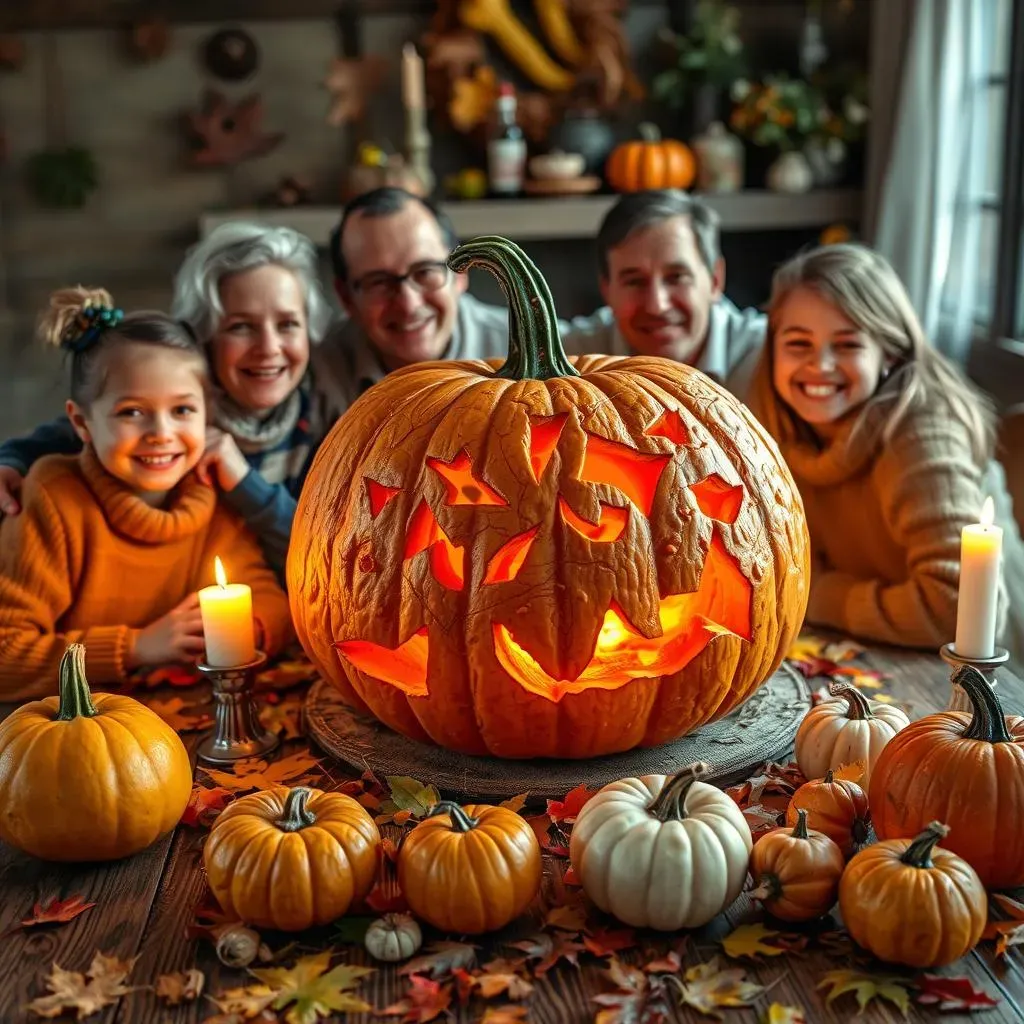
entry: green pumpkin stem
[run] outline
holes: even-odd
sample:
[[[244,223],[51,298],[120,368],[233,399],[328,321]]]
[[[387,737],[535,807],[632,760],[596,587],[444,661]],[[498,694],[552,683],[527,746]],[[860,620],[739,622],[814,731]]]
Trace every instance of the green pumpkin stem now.
[[[307,803],[312,791],[309,787],[293,787],[287,796],[281,817],[275,823],[278,828],[285,832],[296,832],[313,825],[317,819],[315,815],[308,807]]]
[[[808,811],[803,808],[798,808],[797,813],[798,819],[791,834],[794,838],[803,839],[809,839],[807,824]]]
[[[929,868],[933,866],[931,856],[936,844],[946,836],[950,830],[948,826],[938,821],[932,821],[911,843],[900,859],[902,863],[912,867]]]
[[[426,816],[428,818],[443,814],[447,814],[450,818],[453,831],[461,833],[469,832],[479,824],[479,820],[469,816],[463,808],[455,802],[442,800],[430,808]]]
[[[448,266],[457,274],[476,266],[487,270],[496,278],[509,304],[509,354],[507,360],[496,373],[497,377],[514,380],[542,380],[579,375],[566,356],[559,333],[554,303],[548,284],[535,265],[517,244],[500,236],[479,236],[456,247],[448,257]]]
[[[847,718],[851,720],[866,720],[874,717],[867,699],[856,687],[844,681],[834,680],[829,687],[830,696],[843,698],[848,704]]]
[[[963,734],[964,738],[983,740],[991,743],[1014,742],[1007,728],[1002,707],[996,693],[983,674],[972,665],[965,664],[958,667],[953,674],[952,682],[961,686],[965,691],[972,705],[973,717]]]
[[[59,702],[56,720],[69,721],[81,717],[92,717],[97,715],[98,711],[93,702],[85,671],[85,646],[80,643],[71,643],[62,656],[59,667]]]
[[[668,780],[661,791],[648,807],[647,811],[660,821],[681,820],[686,819],[685,804],[686,798],[692,785],[711,771],[710,766],[703,762],[696,762],[687,766]]]

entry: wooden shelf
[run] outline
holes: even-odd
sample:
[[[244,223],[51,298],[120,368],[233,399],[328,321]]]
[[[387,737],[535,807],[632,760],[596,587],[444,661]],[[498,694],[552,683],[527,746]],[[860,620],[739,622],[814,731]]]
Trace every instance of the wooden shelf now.
[[[452,202],[443,204],[460,237],[467,238],[482,234],[500,234],[517,241],[592,238],[601,221],[616,199],[614,195],[601,196]],[[720,214],[722,231],[756,231],[818,228],[837,221],[859,221],[863,194],[855,189],[843,190],[818,190],[798,195],[782,194],[764,190],[751,190],[730,194],[710,194],[702,197]],[[250,220],[277,226],[287,226],[306,234],[317,246],[326,246],[341,214],[338,207],[303,206],[290,208],[247,208],[205,212],[200,219],[200,233],[204,236],[223,221]]]

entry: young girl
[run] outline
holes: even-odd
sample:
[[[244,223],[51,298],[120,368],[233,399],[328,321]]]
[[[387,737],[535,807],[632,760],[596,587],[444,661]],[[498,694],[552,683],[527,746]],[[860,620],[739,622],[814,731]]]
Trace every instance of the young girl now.
[[[232,581],[251,585],[259,645],[270,654],[276,652],[291,634],[288,604],[251,533],[192,472],[203,455],[206,424],[206,371],[203,355],[183,325],[159,313],[120,314],[105,291],[76,288],[56,292],[39,328],[42,339],[71,353],[71,386],[66,413],[84,445],[80,455],[50,455],[37,461],[24,481],[22,513],[0,522],[0,697],[8,701],[55,693],[59,660],[69,641],[85,643],[88,676],[93,684],[116,684],[137,666],[198,658],[204,647],[197,591],[213,582],[214,557],[220,555]]]
[[[892,267],[877,253],[858,245],[831,245],[797,256],[776,272],[769,307],[768,345],[754,379],[750,405],[778,443],[802,494],[812,543],[814,562],[807,619],[859,636],[903,646],[935,648],[955,638],[962,527],[978,520],[986,495],[994,496],[1004,532],[1004,581],[1024,587],[1023,554],[998,465],[992,464],[993,414],[989,403],[950,362],[928,344],[909,298]],[[1020,654],[1020,619],[1024,601],[1010,601],[1011,629],[1004,640]],[[1008,608],[1004,594],[1000,604],[1003,618]]]

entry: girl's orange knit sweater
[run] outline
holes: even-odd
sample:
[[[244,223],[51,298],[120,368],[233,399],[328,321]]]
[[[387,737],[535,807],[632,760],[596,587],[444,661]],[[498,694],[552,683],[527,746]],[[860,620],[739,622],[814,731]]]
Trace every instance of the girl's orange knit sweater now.
[[[179,485],[166,508],[151,508],[102,467],[89,445],[79,456],[50,456],[36,462],[23,484],[23,512],[0,523],[0,700],[30,699],[55,693],[58,664],[68,642],[84,643],[89,682],[107,685],[125,680],[127,657],[140,630],[167,613],[191,593],[212,583],[214,557],[220,555],[232,581],[252,587],[254,615],[262,632],[262,648],[273,655],[292,636],[288,600],[265,563],[256,539],[239,519],[218,501],[215,492],[190,474]]]

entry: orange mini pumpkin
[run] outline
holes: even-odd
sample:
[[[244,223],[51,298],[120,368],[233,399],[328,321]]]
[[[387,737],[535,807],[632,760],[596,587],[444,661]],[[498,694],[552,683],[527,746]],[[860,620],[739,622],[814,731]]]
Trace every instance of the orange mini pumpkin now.
[[[399,883],[414,914],[443,931],[474,935],[501,928],[524,912],[539,892],[542,873],[541,847],[531,826],[521,815],[501,806],[457,804],[443,800],[403,839],[397,862]]]
[[[296,630],[309,657],[352,706],[410,737],[469,753],[513,757],[585,758],[670,741],[737,707],[776,669],[802,621],[808,594],[809,546],[800,495],[775,445],[744,406],[698,371],[667,359],[584,356],[574,363],[563,354],[551,293],[534,265],[506,239],[490,237],[460,245],[448,261],[457,272],[478,264],[496,274],[510,302],[510,353],[506,363],[448,361],[415,365],[393,372],[354,403],[321,445],[300,497],[289,548],[288,587]]]
[[[879,842],[861,851],[851,859],[840,882],[839,903],[845,925],[856,942],[883,961],[919,968],[942,967],[963,957],[977,945],[987,924],[988,898],[979,876],[965,860],[948,850],[935,848],[950,830],[942,823],[932,822],[914,839],[896,839]]]
[[[836,902],[839,884],[845,865],[843,854],[835,842],[822,832],[807,829],[808,812],[801,807],[797,813],[797,825],[791,830],[788,826],[774,829],[760,837],[751,854],[750,869],[755,887],[750,896],[761,900],[768,911],[781,920],[796,922],[810,920],[827,913]]]
[[[690,148],[678,140],[663,139],[655,126],[645,122],[638,127],[642,139],[625,142],[616,147],[608,157],[605,168],[605,175],[608,182],[616,191],[628,193],[656,189],[687,189],[692,185],[696,175],[696,161]]]
[[[830,769],[822,779],[809,781],[800,787],[794,794],[787,809],[786,821],[791,826],[796,825],[800,808],[808,810],[808,826],[825,834],[837,844],[845,856],[849,857],[867,841],[871,818],[867,796],[859,785],[850,781],[836,779]]]
[[[350,796],[309,788],[280,786],[245,796],[229,805],[219,816],[205,844],[203,857],[211,890],[223,910],[254,926],[297,931],[334,921],[370,892],[375,878],[380,840],[378,828],[366,810]]]
[[[919,831],[932,819],[942,820],[950,829],[943,846],[967,860],[989,889],[1024,885],[1024,824],[1020,821],[1024,800],[1024,718],[1005,716],[995,691],[977,669],[969,665],[959,667],[953,679],[964,688],[974,712],[944,712],[923,717],[896,735],[882,751],[870,780],[869,797],[875,831],[880,839],[893,839]]]

